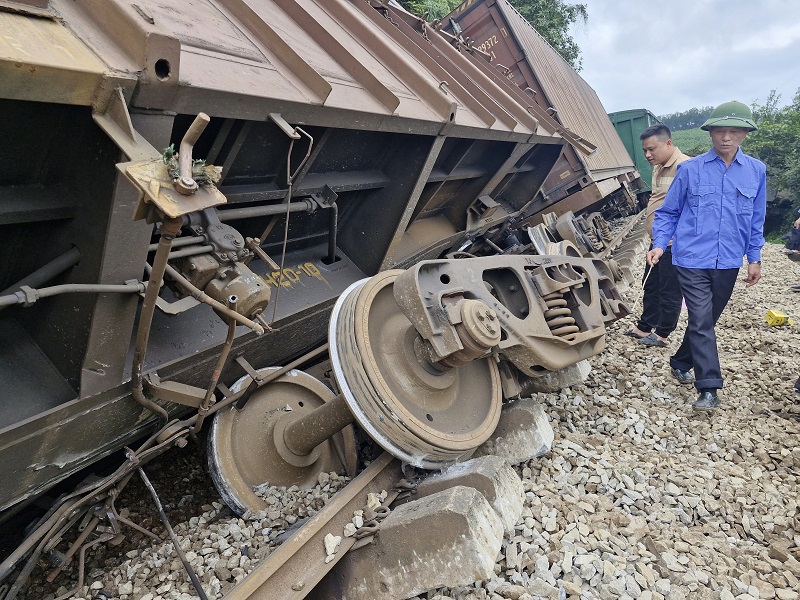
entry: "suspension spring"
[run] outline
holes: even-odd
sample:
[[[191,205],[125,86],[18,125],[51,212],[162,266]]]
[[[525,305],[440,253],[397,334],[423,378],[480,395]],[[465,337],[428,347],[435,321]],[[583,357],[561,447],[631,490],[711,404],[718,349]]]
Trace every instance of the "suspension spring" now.
[[[601,240],[593,230],[590,230],[587,234],[587,236],[590,240],[593,245],[595,250],[602,248],[603,244]]]
[[[613,240],[613,235],[610,227],[607,221],[604,220],[600,222],[600,229],[602,237],[605,242],[609,242]]]
[[[576,324],[576,320],[572,317],[571,310],[567,305],[567,302],[562,291],[556,291],[543,297],[547,308],[544,314],[545,320],[552,334],[552,335],[570,340],[579,332],[579,328]]]

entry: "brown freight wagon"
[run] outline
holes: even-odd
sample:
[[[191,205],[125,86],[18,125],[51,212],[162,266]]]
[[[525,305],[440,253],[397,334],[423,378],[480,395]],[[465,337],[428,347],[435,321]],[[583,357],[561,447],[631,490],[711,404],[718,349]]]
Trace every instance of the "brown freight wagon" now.
[[[42,557],[55,558],[49,581],[87,547],[115,538],[125,517],[115,499],[142,464],[207,432],[209,471],[224,501],[238,514],[267,507],[253,489],[263,484],[307,486],[330,470],[356,474],[358,431],[407,464],[431,470],[467,457],[497,428],[503,401],[521,396],[525,383],[594,355],[605,347],[605,324],[628,313],[614,284],[614,270],[599,258],[536,251],[524,223],[533,208],[547,204],[539,191],[566,143],[587,146],[489,63],[480,52],[381,0],[145,0],[0,0],[0,539],[0,589],[12,600]],[[2,528],[34,507],[52,504],[50,510],[13,550]],[[114,453],[115,471],[85,478],[87,468]],[[55,550],[73,527],[82,529],[68,551]],[[267,598],[301,589],[267,583]]]
[[[597,146],[591,155],[585,155],[566,145],[542,187],[541,203],[530,207],[533,222],[537,222],[536,215],[546,211],[561,215],[568,211],[578,213],[603,207],[607,217],[635,208],[637,192],[642,185],[640,176],[596,93],[588,84],[506,0],[467,0],[441,21],[445,31],[469,40],[477,49],[489,54],[493,65],[513,83],[533,96],[533,101],[573,133]]]
[[[326,341],[329,316],[337,297],[353,283],[382,271],[439,257],[527,210],[567,139],[554,120],[473,51],[460,51],[421,21],[380,3],[357,0],[194,0],[185,10],[166,0],[5,0],[0,3],[0,446],[0,515],[164,423],[201,405],[252,370],[285,363]],[[220,167],[213,192],[179,195],[183,180],[207,175],[192,159]],[[159,295],[142,302],[164,238],[175,238],[166,252],[165,285]],[[179,173],[159,179],[170,146],[179,151]],[[202,112],[207,124],[202,133],[194,125]],[[222,305],[237,297],[236,310]]]

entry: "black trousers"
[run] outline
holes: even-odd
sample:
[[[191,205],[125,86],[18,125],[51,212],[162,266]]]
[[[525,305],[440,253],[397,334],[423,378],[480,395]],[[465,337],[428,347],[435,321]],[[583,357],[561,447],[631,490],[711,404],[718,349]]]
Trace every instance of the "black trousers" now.
[[[688,325],[681,345],[670,359],[671,367],[686,371],[694,367],[695,386],[698,390],[723,388],[723,383],[718,355],[715,326],[732,294],[738,273],[738,269],[694,269],[675,267],[676,272],[688,311]]]
[[[671,246],[667,248],[657,264],[652,267],[645,283],[641,316],[637,323],[637,329],[649,333],[654,330],[657,335],[665,339],[676,329],[680,314],[682,301],[682,295],[672,259]],[[648,274],[647,267],[644,274]]]

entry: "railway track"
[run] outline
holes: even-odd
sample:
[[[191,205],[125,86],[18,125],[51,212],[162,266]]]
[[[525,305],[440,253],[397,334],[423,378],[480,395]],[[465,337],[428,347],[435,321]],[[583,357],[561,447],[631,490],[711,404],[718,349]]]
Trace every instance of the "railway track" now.
[[[383,506],[388,507],[402,491],[398,486],[404,481],[400,461],[384,452],[342,490],[336,494],[324,508],[301,527],[274,552],[251,572],[247,578],[224,596],[225,600],[299,600],[308,596],[325,575],[329,573],[347,552],[367,544],[377,531],[378,522],[366,523],[355,535],[343,538],[332,560],[325,550],[324,537],[329,534],[341,536],[346,524],[351,522],[354,511],[365,509],[369,494],[388,493]]]

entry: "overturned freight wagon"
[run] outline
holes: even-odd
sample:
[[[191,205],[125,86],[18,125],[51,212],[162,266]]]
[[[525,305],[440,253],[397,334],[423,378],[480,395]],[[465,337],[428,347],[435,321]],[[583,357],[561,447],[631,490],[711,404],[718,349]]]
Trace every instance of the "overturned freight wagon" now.
[[[637,194],[642,186],[642,181],[634,164],[595,92],[588,84],[538,33],[507,0],[467,0],[440,22],[445,31],[469,40],[476,48],[490,56],[492,65],[510,81],[532,97],[531,101],[554,117],[560,124],[591,144],[595,149],[591,154],[585,155],[572,146],[566,146],[543,184],[542,197],[529,211],[534,215],[552,211],[559,215],[569,211],[576,213],[603,209],[607,217],[631,213],[637,206]]]
[[[546,202],[539,191],[566,142],[581,142],[480,56],[429,28],[425,22],[374,0],[194,1],[185,13],[166,0],[3,0],[0,4],[0,349],[0,510],[11,510],[100,458],[149,433],[148,457],[164,450],[214,417],[212,467],[233,510],[246,508],[251,484],[282,476],[298,483],[322,469],[353,466],[351,421],[360,424],[381,446],[412,464],[431,468],[468,454],[496,425],[502,399],[519,393],[523,381],[598,353],[604,346],[604,324],[625,313],[611,277],[601,261],[576,257],[461,257],[485,232],[504,228]],[[338,396],[309,374],[290,378],[291,416],[258,390],[296,366],[327,353],[328,338]],[[420,405],[421,389],[434,389],[440,405]],[[21,551],[2,563],[0,581],[23,555]]]

